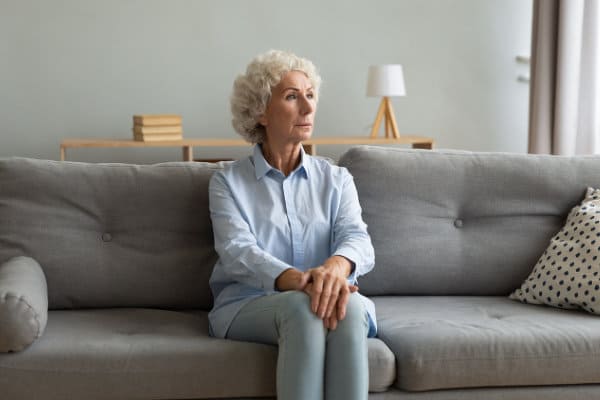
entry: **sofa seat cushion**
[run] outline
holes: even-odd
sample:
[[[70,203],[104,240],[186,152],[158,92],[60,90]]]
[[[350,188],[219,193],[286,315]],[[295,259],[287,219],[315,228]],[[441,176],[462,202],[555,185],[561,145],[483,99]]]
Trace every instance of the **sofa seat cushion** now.
[[[600,318],[585,313],[517,303],[505,297],[414,296],[408,297],[373,297],[377,308],[379,328],[378,336],[391,348],[397,359],[397,387],[408,391],[420,391],[438,389],[501,386],[523,386],[600,383],[598,364],[600,360]]]
[[[274,396],[277,347],[267,345],[226,340],[209,337],[207,313],[202,311],[182,312],[153,309],[102,309],[86,310],[50,311],[45,334],[22,353],[0,354],[0,384],[3,399],[43,398],[48,399],[83,398],[87,399],[126,398],[205,398]],[[373,389],[383,391],[391,385],[396,375],[393,354],[379,339],[369,339],[369,352]]]

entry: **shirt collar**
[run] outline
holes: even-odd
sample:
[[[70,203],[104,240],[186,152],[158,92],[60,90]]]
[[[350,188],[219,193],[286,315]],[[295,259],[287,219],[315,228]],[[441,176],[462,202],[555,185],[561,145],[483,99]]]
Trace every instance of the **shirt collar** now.
[[[262,152],[262,148],[260,144],[256,144],[253,151],[253,156],[255,171],[255,175],[257,180],[259,180],[267,174],[270,170],[278,171],[270,165],[266,160]],[[309,177],[309,158],[306,154],[302,146],[301,145],[300,152],[301,162],[297,168],[293,171],[291,175],[297,173],[301,173],[301,175],[308,179]]]

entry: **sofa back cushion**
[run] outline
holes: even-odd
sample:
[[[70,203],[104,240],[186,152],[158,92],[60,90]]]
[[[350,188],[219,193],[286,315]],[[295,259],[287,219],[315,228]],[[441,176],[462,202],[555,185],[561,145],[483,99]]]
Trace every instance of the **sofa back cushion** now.
[[[358,281],[361,291],[368,295],[404,294],[409,295],[506,295],[519,286],[528,275],[553,236],[561,227],[570,209],[581,201],[588,186],[600,188],[600,157],[566,157],[539,155],[413,150],[361,146],[350,150],[340,159],[340,165],[347,167],[354,177],[366,222],[375,248],[376,268]]]
[[[216,259],[208,207],[208,181],[217,166],[203,163],[169,163],[153,165],[92,164],[12,158],[0,160],[0,264],[16,255],[30,256],[39,262],[46,275],[50,308],[121,307],[209,308],[213,305],[207,281]]]

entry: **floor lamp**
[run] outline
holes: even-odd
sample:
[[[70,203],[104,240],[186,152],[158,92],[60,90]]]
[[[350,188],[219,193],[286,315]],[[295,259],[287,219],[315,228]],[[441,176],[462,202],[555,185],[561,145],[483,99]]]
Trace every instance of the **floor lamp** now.
[[[385,138],[393,137],[398,138],[400,137],[395,117],[390,99],[390,97],[401,96],[406,95],[402,66],[397,64],[392,65],[384,65],[370,66],[369,70],[367,88],[367,96],[372,97],[383,97],[380,104],[375,121],[372,128],[370,136],[375,139],[378,135],[381,119],[384,118],[385,122]]]

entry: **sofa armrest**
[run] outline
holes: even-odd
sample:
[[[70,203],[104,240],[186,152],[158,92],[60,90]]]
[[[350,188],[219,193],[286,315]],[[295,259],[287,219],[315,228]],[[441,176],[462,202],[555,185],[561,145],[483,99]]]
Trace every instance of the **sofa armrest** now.
[[[11,259],[0,265],[0,352],[21,351],[41,336],[46,326],[48,313],[48,302],[46,278],[38,262],[29,257],[18,256]]]

